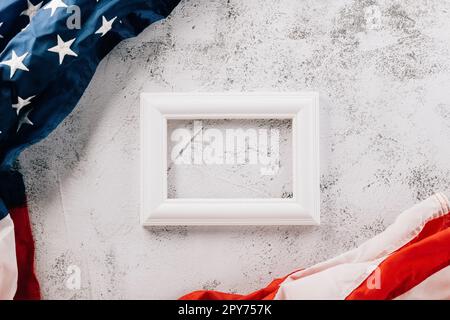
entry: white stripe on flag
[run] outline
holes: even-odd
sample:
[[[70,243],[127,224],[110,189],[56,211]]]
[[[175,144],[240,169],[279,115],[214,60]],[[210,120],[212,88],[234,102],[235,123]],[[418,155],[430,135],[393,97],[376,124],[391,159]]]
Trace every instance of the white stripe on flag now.
[[[0,220],[0,300],[4,300],[13,299],[17,289],[17,284],[18,274],[16,253],[15,246],[14,225],[9,215]]]

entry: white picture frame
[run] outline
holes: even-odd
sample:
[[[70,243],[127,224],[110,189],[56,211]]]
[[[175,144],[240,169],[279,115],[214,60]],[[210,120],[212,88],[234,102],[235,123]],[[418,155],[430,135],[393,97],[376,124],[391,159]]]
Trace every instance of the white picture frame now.
[[[308,92],[304,93],[180,93],[141,93],[141,206],[140,221],[143,226],[172,225],[318,225],[320,221],[319,128],[319,101],[317,92]],[[293,147],[293,198],[282,199],[167,199],[167,121],[171,119],[292,119]]]

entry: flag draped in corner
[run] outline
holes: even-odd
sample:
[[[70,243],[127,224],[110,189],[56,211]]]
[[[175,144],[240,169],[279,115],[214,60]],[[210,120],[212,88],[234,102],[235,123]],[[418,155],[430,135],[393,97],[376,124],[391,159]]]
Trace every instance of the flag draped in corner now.
[[[450,203],[444,194],[437,194],[399,215],[394,223],[383,232],[354,249],[330,260],[302,270],[297,271],[283,278],[275,280],[267,287],[247,295],[232,294],[213,291],[195,291],[180,298],[187,300],[218,299],[234,300],[291,299],[340,299],[355,300],[368,299],[372,300],[401,299],[450,299]]]
[[[39,287],[33,271],[34,248],[25,200],[25,193],[21,175],[13,169],[14,162],[21,151],[28,146],[46,137],[74,108],[90,81],[100,61],[121,40],[135,36],[152,23],[166,17],[180,1],[178,0],[0,0],[0,222],[0,299],[19,298],[39,298]]]

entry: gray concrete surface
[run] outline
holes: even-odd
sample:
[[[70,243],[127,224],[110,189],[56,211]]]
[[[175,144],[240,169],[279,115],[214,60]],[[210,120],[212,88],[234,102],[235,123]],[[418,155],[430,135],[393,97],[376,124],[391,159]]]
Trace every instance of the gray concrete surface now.
[[[191,0],[182,2],[169,19],[150,27],[137,38],[119,45],[101,64],[92,82],[75,111],[49,138],[24,152],[20,159],[27,186],[37,250],[37,268],[44,298],[64,299],[95,298],[175,298],[194,289],[212,289],[244,293],[261,287],[273,278],[326,259],[352,248],[385,229],[401,211],[438,190],[450,190],[450,54],[450,1],[393,1]],[[321,97],[321,187],[322,225],[317,227],[180,227],[143,229],[139,224],[139,93],[143,91],[261,91],[319,90]],[[80,290],[67,289],[68,267],[79,266],[82,281]]]

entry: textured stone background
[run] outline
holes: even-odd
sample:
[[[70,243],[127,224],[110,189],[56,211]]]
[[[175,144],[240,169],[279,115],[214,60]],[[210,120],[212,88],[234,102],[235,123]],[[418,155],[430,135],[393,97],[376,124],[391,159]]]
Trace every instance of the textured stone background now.
[[[245,293],[264,285],[271,279],[331,257],[352,248],[386,228],[401,211],[436,191],[450,189],[450,54],[450,1],[403,1],[191,0],[182,3],[168,20],[148,28],[140,37],[119,45],[103,62],[76,110],[48,139],[26,151],[20,158],[28,190],[37,249],[37,269],[45,298],[175,298],[191,290],[205,288]],[[321,97],[321,183],[322,225],[318,227],[183,227],[142,229],[138,220],[139,160],[139,93],[143,91],[259,91],[319,90]],[[74,291],[65,288],[66,270],[69,265],[78,265],[82,272],[82,288]]]

